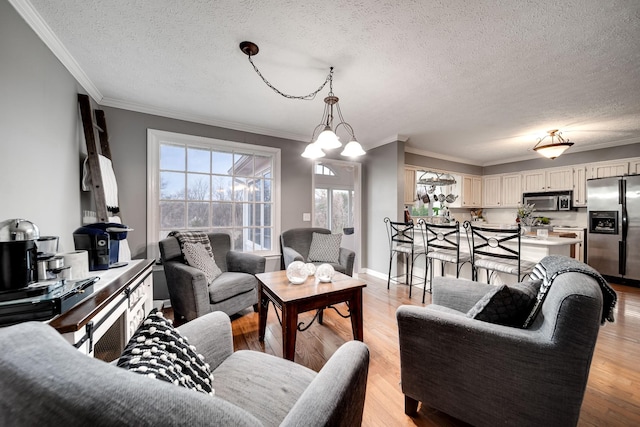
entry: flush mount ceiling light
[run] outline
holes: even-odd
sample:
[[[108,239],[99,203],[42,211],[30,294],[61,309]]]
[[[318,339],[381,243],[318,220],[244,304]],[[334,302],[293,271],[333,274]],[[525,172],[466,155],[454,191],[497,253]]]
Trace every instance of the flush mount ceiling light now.
[[[307,95],[301,96],[296,96],[285,94],[274,87],[260,72],[253,62],[251,57],[256,55],[259,51],[258,46],[254,43],[247,41],[240,43],[240,48],[248,57],[251,64],[258,75],[264,82],[269,87],[275,92],[288,99],[311,100],[329,83],[329,91],[328,96],[324,98],[325,105],[323,115],[320,123],[314,130],[311,137],[311,142],[307,146],[301,156],[313,159],[326,156],[324,150],[329,150],[341,147],[342,143],[337,135],[338,128],[342,127],[347,132],[349,137],[349,141],[344,148],[340,155],[351,157],[357,157],[365,154],[365,152],[360,144],[357,140],[352,126],[345,121],[342,115],[340,107],[338,103],[339,98],[334,95],[332,86],[333,72],[333,67],[331,67],[326,79],[317,90]],[[334,107],[337,114],[338,123],[334,126]]]
[[[566,141],[561,135],[561,133],[558,129],[548,131],[548,135],[545,136],[539,139],[537,144],[534,146],[533,150],[542,155],[550,159],[554,159],[558,157],[574,144],[567,139]],[[544,145],[540,145],[547,137],[551,137],[550,143]]]

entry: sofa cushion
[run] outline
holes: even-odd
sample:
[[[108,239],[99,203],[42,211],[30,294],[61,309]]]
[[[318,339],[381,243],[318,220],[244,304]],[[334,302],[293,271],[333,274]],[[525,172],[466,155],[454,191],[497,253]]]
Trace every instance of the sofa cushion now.
[[[210,284],[223,273],[216,263],[212,255],[201,242],[196,242],[198,243],[185,242],[183,246],[183,252],[188,265],[192,266],[202,271],[205,275],[208,284]]]
[[[522,327],[524,320],[529,313],[536,299],[536,297],[541,281],[537,280],[518,283],[509,287],[505,285],[497,286],[488,292],[467,312],[467,316],[479,320],[502,325]]]
[[[257,289],[257,280],[254,275],[238,272],[224,272],[209,285],[209,298],[211,303],[218,303],[243,293],[248,292],[254,289]]]
[[[312,239],[309,251],[308,261],[318,262],[339,263],[339,257],[342,234],[323,234],[314,232],[312,235]]]
[[[210,367],[196,351],[195,347],[189,344],[187,338],[182,336],[180,332],[172,326],[171,321],[164,318],[163,314],[154,308],[143,322],[127,344],[123,353],[117,363],[118,366],[133,372],[207,394],[214,395],[212,384],[213,378]]]
[[[216,381],[216,396],[242,408],[257,418],[266,426],[279,426],[298,399],[316,376],[315,372],[305,367],[282,358],[260,352],[241,350],[232,354],[214,370]]]

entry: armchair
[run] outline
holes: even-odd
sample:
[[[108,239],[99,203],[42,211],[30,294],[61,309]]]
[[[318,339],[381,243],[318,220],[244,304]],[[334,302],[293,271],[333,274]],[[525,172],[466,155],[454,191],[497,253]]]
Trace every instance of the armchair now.
[[[339,348],[318,373],[290,361],[256,351],[233,351],[233,338],[229,317],[220,311],[197,318],[178,328],[210,365],[214,376],[215,395],[211,396],[131,372],[80,353],[52,328],[44,323],[28,322],[0,329],[0,344],[4,350],[0,355],[0,425],[27,426],[135,425],[140,426],[179,425],[190,426],[214,425],[225,426],[352,426],[361,424],[370,354],[366,345],[358,341],[350,341]]]
[[[309,253],[311,245],[313,233],[331,234],[330,230],[322,228],[297,228],[288,230],[282,233],[280,238],[282,257],[281,269],[286,269],[291,262],[296,261],[308,262]],[[335,270],[352,277],[355,257],[355,252],[351,250],[341,247],[339,253],[339,263],[328,263],[333,266]],[[316,264],[322,264],[318,262]]]
[[[544,301],[540,312],[528,330],[489,323],[467,317],[465,313],[493,286],[467,280],[436,277],[433,286],[433,304],[426,307],[400,306],[396,313],[399,331],[402,391],[405,395],[405,414],[414,415],[420,402],[476,426],[510,425],[515,426],[566,426],[577,425],[603,309],[603,295],[597,281],[585,274],[573,272],[557,276]]]
[[[203,272],[183,262],[183,257],[178,240],[174,237],[169,237],[160,241],[159,246],[170,298],[176,319],[180,318],[189,321],[212,311],[222,311],[230,315],[234,314],[250,306],[256,311],[258,301],[257,290],[258,282],[254,275],[265,271],[265,258],[252,254],[232,251],[230,236],[225,233],[208,233],[217,266],[223,271],[221,275],[208,284]]]

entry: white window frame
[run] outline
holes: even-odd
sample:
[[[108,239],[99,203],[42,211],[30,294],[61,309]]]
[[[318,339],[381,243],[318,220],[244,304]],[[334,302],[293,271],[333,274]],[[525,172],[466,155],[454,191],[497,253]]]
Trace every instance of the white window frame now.
[[[158,239],[160,228],[159,191],[159,173],[160,157],[159,150],[161,143],[174,143],[210,149],[237,150],[261,156],[270,156],[274,158],[272,195],[273,203],[273,209],[272,216],[273,220],[272,249],[263,251],[252,252],[264,256],[279,255],[279,245],[277,244],[281,231],[281,150],[277,148],[256,145],[164,131],[153,129],[147,129],[147,257],[157,259],[159,255]]]

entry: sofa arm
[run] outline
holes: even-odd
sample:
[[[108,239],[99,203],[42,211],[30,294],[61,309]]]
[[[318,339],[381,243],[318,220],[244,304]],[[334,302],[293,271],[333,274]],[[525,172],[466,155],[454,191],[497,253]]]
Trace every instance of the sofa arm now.
[[[233,272],[240,272],[252,274],[256,274],[263,273],[265,270],[266,258],[258,255],[236,251],[229,251],[227,254],[227,261],[228,271]]]
[[[220,311],[210,313],[186,323],[177,328],[188,340],[191,345],[195,346],[197,352],[203,355],[206,362],[210,364],[212,371],[216,369],[223,361],[233,353],[233,338],[231,324],[229,316],[225,313]]]
[[[349,341],[341,346],[328,361],[297,401],[283,421],[280,426],[360,426],[362,421],[369,361],[369,351],[367,346],[359,341]]]
[[[496,286],[468,280],[445,277],[434,277],[432,288],[432,303],[438,305],[444,306],[464,313],[468,312],[486,293]]]
[[[305,262],[305,260],[302,255],[292,248],[290,247],[283,246],[282,249],[282,255],[284,263],[284,268],[286,269],[289,265],[290,264],[295,261],[300,261]]]
[[[175,261],[171,261],[164,264],[165,275],[172,306],[176,314],[182,316],[187,320],[192,320],[209,312],[210,310],[210,303],[208,289],[208,284],[204,273],[194,267]]]
[[[355,257],[355,252],[349,249],[341,247],[339,253],[339,264],[345,268],[345,273],[349,276],[353,276],[353,269]]]

